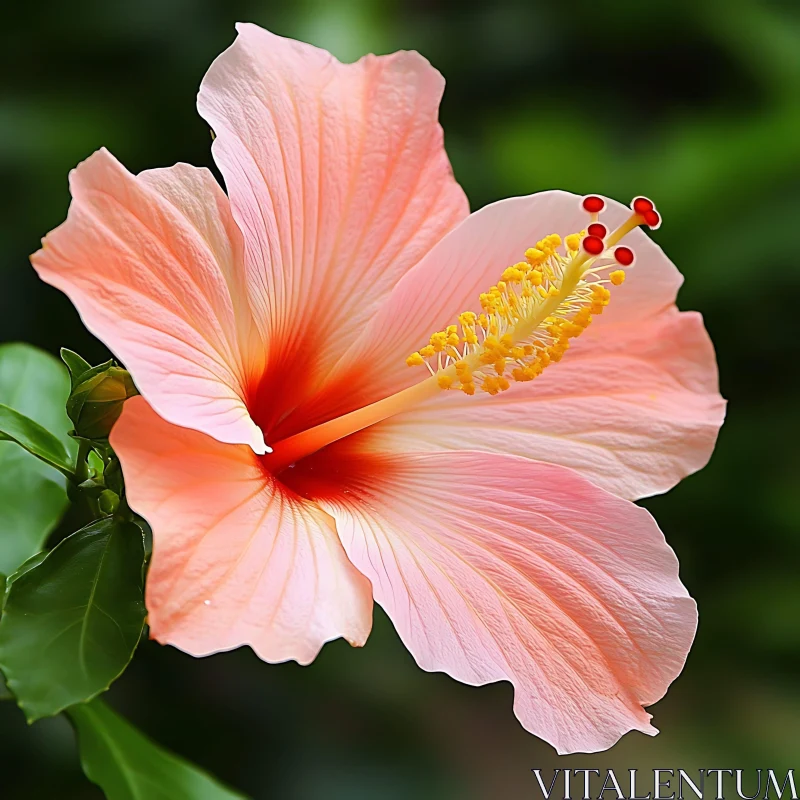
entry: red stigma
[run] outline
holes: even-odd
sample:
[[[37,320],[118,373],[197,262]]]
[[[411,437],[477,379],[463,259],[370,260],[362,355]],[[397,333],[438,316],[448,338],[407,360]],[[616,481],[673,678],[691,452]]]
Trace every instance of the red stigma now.
[[[652,209],[642,214],[645,223],[649,228],[654,230],[660,227],[661,223],[661,218],[659,213],[654,209]]]
[[[630,266],[634,260],[634,252],[630,248],[623,246],[619,246],[614,251],[614,258],[616,262],[623,266]]]
[[[655,207],[654,203],[646,197],[638,196],[633,201],[631,207],[638,214],[643,216],[648,212],[654,211]]]
[[[582,202],[583,209],[589,213],[600,213],[605,207],[605,201],[601,197],[592,195],[592,196],[585,196]]]
[[[607,236],[607,229],[605,225],[601,223],[597,222],[598,223],[593,223],[588,226],[587,231],[588,235],[596,237],[603,239]]]
[[[602,253],[605,249],[605,244],[602,238],[595,235],[587,235],[582,241],[583,249],[590,255],[596,256]]]

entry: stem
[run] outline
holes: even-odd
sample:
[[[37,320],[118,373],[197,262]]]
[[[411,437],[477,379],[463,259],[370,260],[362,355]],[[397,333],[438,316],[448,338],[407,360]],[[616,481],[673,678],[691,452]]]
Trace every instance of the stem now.
[[[77,486],[89,477],[88,468],[88,455],[91,450],[91,446],[88,441],[80,438],[74,474],[74,480]]]
[[[88,466],[88,456],[92,448],[91,444],[87,441],[83,439],[79,439],[79,444],[74,475],[72,479],[76,487],[88,479],[89,475]],[[88,493],[83,492],[81,493],[90,513],[92,519],[96,519],[101,516],[98,505],[96,500],[90,497]]]

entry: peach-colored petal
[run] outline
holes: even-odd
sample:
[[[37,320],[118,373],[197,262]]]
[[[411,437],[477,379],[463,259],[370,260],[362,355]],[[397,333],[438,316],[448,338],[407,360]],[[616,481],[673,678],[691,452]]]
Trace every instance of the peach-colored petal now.
[[[494,398],[481,392],[472,397],[457,391],[442,393],[418,408],[389,419],[373,428],[364,442],[378,451],[449,450],[472,449],[517,455],[572,467],[600,486],[623,497],[635,499],[665,491],[708,463],[726,407],[718,391],[714,351],[699,314],[678,312],[673,306],[648,320],[624,322],[604,327],[592,325],[562,360],[531,383],[512,385],[510,390]],[[613,304],[607,312],[613,321]],[[625,285],[614,295],[624,293]]]
[[[269,479],[248,446],[221,443],[206,435],[165,422],[139,397],[127,402],[110,440],[122,463],[130,505],[151,523],[155,545],[147,583],[148,620],[153,638],[198,656],[249,644],[263,660],[275,662],[293,659],[304,665],[312,661],[325,641],[342,636],[355,645],[363,645],[371,628],[371,586],[346,557],[330,516]]]
[[[101,149],[72,172],[70,182],[73,199],[67,221],[49,234],[31,261],[43,279],[65,292],[78,309],[86,326],[109,346],[132,372],[140,392],[164,418],[175,424],[201,430],[222,441],[245,443],[264,453],[263,436],[248,414],[242,400],[250,373],[259,369],[260,356],[241,280],[241,238],[231,216],[228,201],[209,171],[182,164],[133,176],[106,151]]]
[[[422,669],[445,672],[473,686],[506,678],[515,686],[515,713],[525,728],[553,744],[560,753],[608,749],[628,730],[656,733],[642,707],[658,701],[682,668],[696,629],[696,607],[679,580],[677,559],[647,511],[601,490],[571,470],[509,456],[464,452],[419,454],[397,457],[374,478],[366,471],[349,485],[349,495],[319,501],[333,515],[349,558],[373,583],[375,598],[387,612]]]
[[[480,311],[479,295],[497,282],[506,267],[523,259],[525,250],[550,233],[564,235],[582,230],[589,221],[578,196],[562,191],[547,191],[527,196],[510,198],[491,204],[473,213],[439,242],[420,262],[402,278],[337,366],[334,377],[352,382],[354,369],[368,362],[372,367],[361,397],[363,403],[397,392],[420,379],[420,371],[406,367],[405,356],[426,344],[431,333],[455,322],[459,313],[466,310]],[[606,314],[593,325],[593,329],[616,323],[647,319],[674,303],[683,277],[660,249],[641,229],[631,232],[625,240],[637,253],[636,267],[630,270],[622,291],[616,291]],[[602,220],[612,229],[630,215],[630,210],[610,199]]]
[[[399,278],[469,211],[465,195],[452,176],[437,115],[445,80],[418,53],[402,52],[383,57],[367,56],[354,64],[341,64],[325,50],[274,35],[252,24],[239,24],[237,41],[215,61],[201,84],[197,108],[215,131],[213,153],[225,179],[234,215],[244,234],[252,304],[274,362],[303,349],[303,368],[307,374],[340,354]]]

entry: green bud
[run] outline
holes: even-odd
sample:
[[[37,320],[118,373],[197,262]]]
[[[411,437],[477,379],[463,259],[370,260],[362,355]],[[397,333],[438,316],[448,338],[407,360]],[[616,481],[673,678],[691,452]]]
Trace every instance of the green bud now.
[[[101,512],[108,515],[114,514],[117,510],[119,506],[120,500],[119,496],[111,490],[105,489],[100,495],[98,499],[98,506]]]
[[[138,393],[128,372],[108,362],[84,373],[76,383],[67,402],[67,412],[74,425],[76,435],[88,439],[106,439],[114,424],[121,414],[124,401]]]

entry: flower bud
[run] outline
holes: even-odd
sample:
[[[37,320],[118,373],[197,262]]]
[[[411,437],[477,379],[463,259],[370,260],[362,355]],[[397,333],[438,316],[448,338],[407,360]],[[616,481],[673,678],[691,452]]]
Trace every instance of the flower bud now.
[[[101,512],[108,515],[114,514],[118,509],[120,502],[119,496],[113,491],[106,489],[100,495],[98,499],[98,506]]]
[[[76,435],[88,439],[106,439],[114,424],[121,414],[124,401],[138,393],[128,372],[120,367],[104,364],[85,372],[75,384],[67,404],[67,412],[74,425]]]

